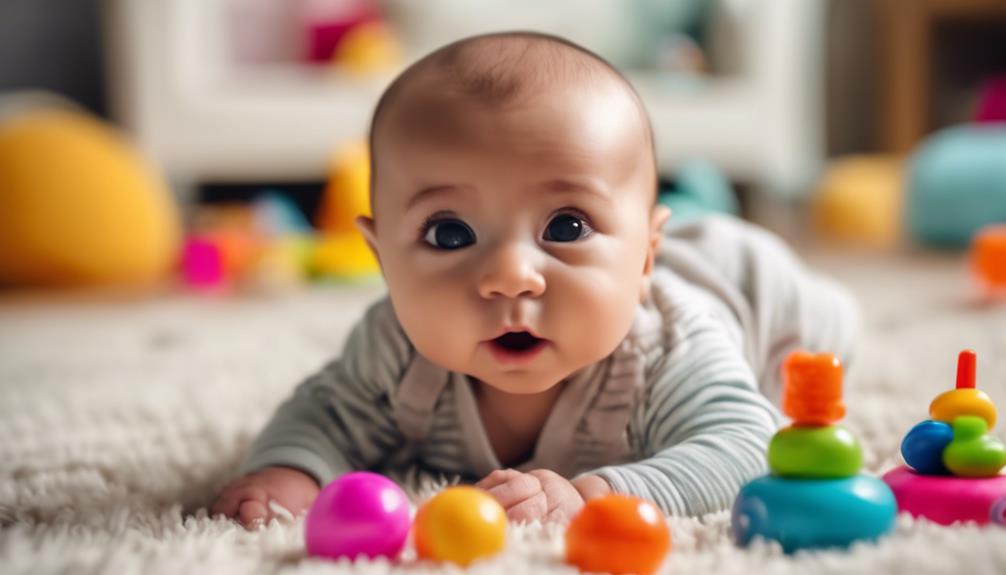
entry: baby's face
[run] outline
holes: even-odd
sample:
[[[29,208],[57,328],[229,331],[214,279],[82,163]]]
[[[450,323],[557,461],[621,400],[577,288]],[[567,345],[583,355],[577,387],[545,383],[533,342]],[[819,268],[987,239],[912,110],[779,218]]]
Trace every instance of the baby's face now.
[[[416,89],[389,111],[376,143],[374,219],[360,221],[381,263],[394,309],[412,343],[423,356],[450,370],[465,373],[508,393],[536,393],[546,390],[574,372],[609,355],[627,334],[648,278],[656,231],[666,218],[666,212],[652,209],[654,177],[643,121],[631,98],[618,87],[599,86],[594,90],[556,88],[525,103],[491,107],[431,86],[429,90]]]

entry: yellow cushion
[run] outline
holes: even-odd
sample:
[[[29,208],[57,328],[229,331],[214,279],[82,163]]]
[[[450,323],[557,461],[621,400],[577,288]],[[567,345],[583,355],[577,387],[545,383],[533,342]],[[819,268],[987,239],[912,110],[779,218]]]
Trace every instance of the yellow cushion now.
[[[903,188],[903,163],[900,158],[891,156],[854,156],[836,161],[828,167],[814,195],[812,210],[814,228],[819,234],[834,239],[872,246],[882,247],[894,245],[900,237]]]

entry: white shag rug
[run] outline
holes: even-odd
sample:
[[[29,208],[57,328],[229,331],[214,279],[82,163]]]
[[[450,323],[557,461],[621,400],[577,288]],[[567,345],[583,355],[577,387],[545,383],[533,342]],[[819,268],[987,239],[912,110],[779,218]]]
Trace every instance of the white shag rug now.
[[[228,520],[208,518],[204,507],[236,467],[243,451],[271,412],[298,381],[338,350],[349,326],[380,288],[322,288],[277,298],[211,298],[177,294],[143,298],[100,296],[30,296],[0,293],[0,573],[310,573],[440,573],[457,568],[417,563],[407,556],[403,562],[328,562],[304,557],[302,523],[271,525],[251,533]],[[970,346],[979,352],[979,384],[1006,408],[1006,307],[973,304],[962,260],[954,256],[822,254],[810,255],[810,262],[847,283],[862,300],[867,329],[847,382],[848,424],[865,444],[867,471],[880,472],[899,463],[898,448],[903,433],[926,415],[930,398],[953,384],[957,351]],[[1006,573],[1006,528],[946,527],[901,517],[895,533],[876,545],[859,545],[850,550],[784,555],[772,544],[739,550],[730,541],[727,511],[706,518],[671,518],[674,547],[663,573]],[[501,556],[471,567],[473,573],[575,573],[562,563],[562,529],[551,526],[512,526],[508,547]]]

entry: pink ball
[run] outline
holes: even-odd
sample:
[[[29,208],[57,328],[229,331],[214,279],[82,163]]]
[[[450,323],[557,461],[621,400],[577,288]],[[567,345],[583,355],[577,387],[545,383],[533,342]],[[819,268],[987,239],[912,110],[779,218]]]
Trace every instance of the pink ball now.
[[[379,556],[394,558],[400,553],[405,544],[411,525],[409,502],[404,492],[392,481],[378,474],[366,472],[352,472],[344,475],[324,487],[310,509],[306,518],[305,533],[307,551],[310,555],[331,558],[347,557],[354,560],[359,554],[372,558]]]

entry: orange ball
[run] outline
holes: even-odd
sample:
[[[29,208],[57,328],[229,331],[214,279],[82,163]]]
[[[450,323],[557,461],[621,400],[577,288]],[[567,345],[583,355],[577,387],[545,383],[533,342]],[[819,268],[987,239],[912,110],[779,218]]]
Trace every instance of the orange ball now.
[[[233,280],[239,278],[251,268],[260,247],[258,242],[252,235],[236,229],[220,229],[206,233],[206,238],[219,248],[223,262],[224,270],[228,278]]]
[[[662,512],[652,503],[636,497],[614,494],[590,500],[570,524],[566,533],[566,562],[586,572],[604,572],[616,574],[637,573],[645,575],[657,570],[671,548],[671,535]]]
[[[1006,224],[988,226],[980,230],[973,239],[971,253],[971,262],[974,273],[978,280],[989,289],[996,290],[1006,289]]]
[[[845,406],[842,400],[842,384],[843,372],[841,364],[837,357],[829,353],[814,354],[804,351],[795,351],[786,358],[783,365],[783,373],[784,387],[782,405],[782,411],[798,425],[829,425],[843,418],[845,414]]]

